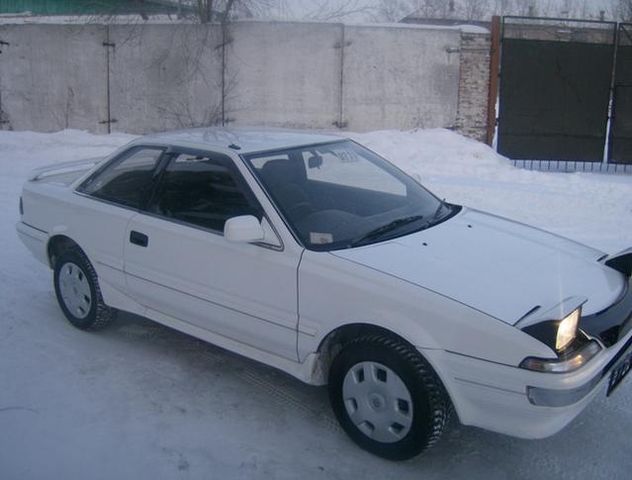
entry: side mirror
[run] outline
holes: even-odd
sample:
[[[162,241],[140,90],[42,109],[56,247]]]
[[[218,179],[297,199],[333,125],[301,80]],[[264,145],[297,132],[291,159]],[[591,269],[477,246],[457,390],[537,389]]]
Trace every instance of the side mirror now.
[[[231,218],[225,222],[224,231],[224,236],[227,241],[249,243],[263,240],[265,235],[261,225],[257,218],[251,215],[244,215]]]

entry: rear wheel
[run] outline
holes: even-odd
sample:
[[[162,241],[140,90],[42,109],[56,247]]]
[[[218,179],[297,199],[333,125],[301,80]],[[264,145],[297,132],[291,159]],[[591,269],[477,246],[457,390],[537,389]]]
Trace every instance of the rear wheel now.
[[[83,252],[76,247],[61,254],[55,261],[54,274],[54,286],[57,300],[65,316],[75,327],[85,330],[95,330],[103,328],[110,323],[114,316],[114,312],[111,308],[104,304],[95,270]]]
[[[330,370],[329,389],[330,401],[335,414],[346,433],[362,448],[376,455],[392,460],[405,460],[413,457],[432,445],[439,439],[449,416],[451,405],[447,394],[439,379],[430,366],[413,347],[397,339],[379,335],[358,338],[347,344],[335,359]]]

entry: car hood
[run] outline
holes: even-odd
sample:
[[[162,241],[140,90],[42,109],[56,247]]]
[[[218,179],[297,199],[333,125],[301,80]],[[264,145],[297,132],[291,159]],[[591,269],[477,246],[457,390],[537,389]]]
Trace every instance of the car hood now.
[[[512,325],[536,307],[551,308],[569,297],[586,297],[589,301],[582,307],[585,314],[595,313],[612,304],[621,295],[624,284],[621,274],[597,261],[604,253],[573,241],[532,227],[479,211],[464,208],[458,215],[429,229],[380,243],[357,248],[331,252],[336,256],[399,278],[460,302]]]

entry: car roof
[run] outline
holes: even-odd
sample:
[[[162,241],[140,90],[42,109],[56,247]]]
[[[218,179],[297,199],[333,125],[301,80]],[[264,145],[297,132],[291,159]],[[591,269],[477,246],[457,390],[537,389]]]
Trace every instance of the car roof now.
[[[148,139],[153,142],[200,148],[210,148],[223,151],[231,150],[241,154],[301,146],[343,140],[344,137],[331,134],[322,134],[305,131],[274,128],[241,128],[205,127],[152,134],[138,139],[139,144]]]

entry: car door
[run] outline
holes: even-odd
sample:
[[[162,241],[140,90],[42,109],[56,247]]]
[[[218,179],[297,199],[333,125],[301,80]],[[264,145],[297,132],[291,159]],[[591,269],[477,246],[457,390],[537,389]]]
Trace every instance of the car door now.
[[[144,203],[151,188],[155,173],[165,148],[159,146],[135,145],[120,153],[92,174],[77,187],[76,193],[84,197],[73,204],[72,215],[65,219],[72,236],[85,251],[96,269],[104,289],[110,286],[119,291],[124,291],[126,287],[124,275],[124,240],[128,223],[140,206]]]
[[[282,249],[281,245],[238,243],[228,242],[223,235],[224,222],[229,218],[241,215],[254,215],[266,222],[262,209],[232,160],[224,155],[175,149],[160,176],[152,198],[145,210],[134,216],[128,226],[125,254],[125,270],[129,293],[149,309],[272,354],[296,360],[297,296],[297,269],[301,254]]]

